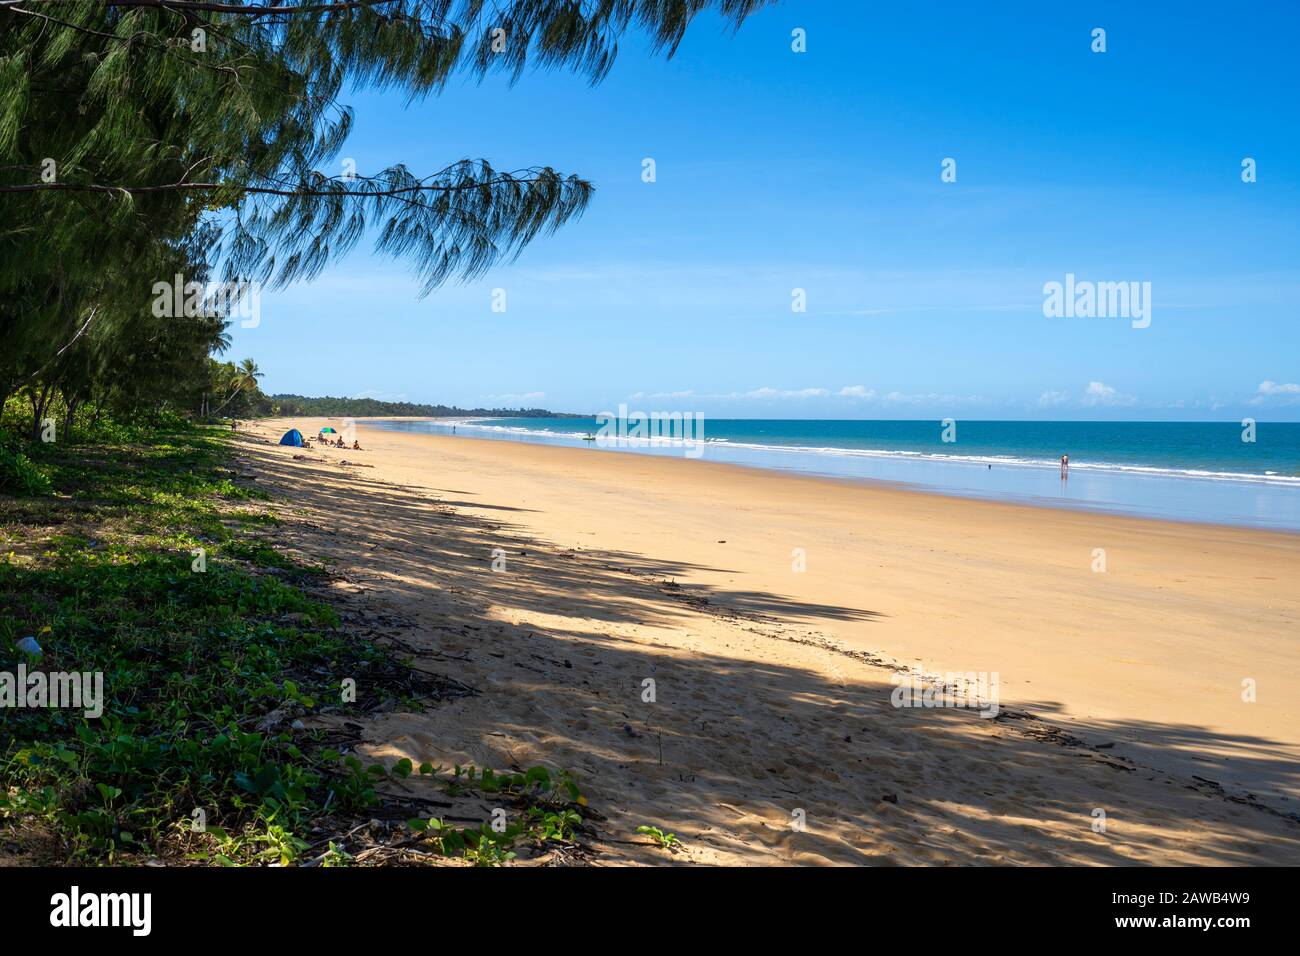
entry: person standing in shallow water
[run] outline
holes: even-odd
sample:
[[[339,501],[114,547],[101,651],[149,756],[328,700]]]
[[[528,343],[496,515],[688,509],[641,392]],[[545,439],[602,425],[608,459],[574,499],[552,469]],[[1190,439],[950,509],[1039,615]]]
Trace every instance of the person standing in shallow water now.
[[[1069,463],[1068,454],[1062,455],[1060,466],[1060,474],[1062,479],[1068,479],[1068,473]]]

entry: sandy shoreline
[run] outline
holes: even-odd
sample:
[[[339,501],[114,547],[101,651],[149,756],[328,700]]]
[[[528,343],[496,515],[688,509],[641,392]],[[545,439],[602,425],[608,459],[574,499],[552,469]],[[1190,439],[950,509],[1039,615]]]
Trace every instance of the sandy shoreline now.
[[[585,777],[608,844],[599,859],[659,862],[664,853],[636,846],[635,826],[653,822],[688,839],[680,860],[741,863],[1300,862],[1300,739],[1298,658],[1300,536],[955,498],[751,470],[703,461],[360,429],[362,452],[266,446],[291,424],[312,435],[324,419],[251,423],[240,444],[246,463],[299,500],[302,525],[287,532],[305,553],[331,555],[368,603],[409,620],[430,668],[480,688],[481,694],[419,715],[390,715],[367,729],[379,756],[566,766]],[[963,709],[895,709],[889,675],[911,665],[932,672],[998,672],[1003,718],[986,721]],[[1256,702],[1242,701],[1244,680],[1256,681]],[[1107,833],[1092,831],[1098,808],[1106,812]],[[656,701],[642,701],[646,678],[655,681]],[[807,829],[791,826],[802,809]]]

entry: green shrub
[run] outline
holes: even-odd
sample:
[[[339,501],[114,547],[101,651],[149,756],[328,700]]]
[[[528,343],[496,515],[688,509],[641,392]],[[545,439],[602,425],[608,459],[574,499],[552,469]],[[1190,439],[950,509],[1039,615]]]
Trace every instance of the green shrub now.
[[[52,487],[50,478],[33,462],[25,454],[12,452],[0,445],[0,492],[22,497],[33,497],[50,495]]]

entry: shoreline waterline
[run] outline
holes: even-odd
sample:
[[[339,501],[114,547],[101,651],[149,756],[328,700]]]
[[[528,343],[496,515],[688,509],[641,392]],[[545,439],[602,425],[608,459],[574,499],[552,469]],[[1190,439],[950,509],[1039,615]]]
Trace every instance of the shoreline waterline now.
[[[888,484],[952,496],[1129,516],[1300,532],[1300,476],[1166,467],[1137,463],[1079,460],[1072,454],[1068,480],[1061,480],[1057,461],[995,454],[959,454],[915,450],[772,444],[706,436],[703,443],[664,438],[603,439],[586,419],[497,419],[464,417],[453,419],[364,419],[365,424],[387,430],[448,435],[485,440],[510,441],[640,454],[698,458],[754,468],[826,478]],[[1062,423],[1073,430],[1089,423]]]

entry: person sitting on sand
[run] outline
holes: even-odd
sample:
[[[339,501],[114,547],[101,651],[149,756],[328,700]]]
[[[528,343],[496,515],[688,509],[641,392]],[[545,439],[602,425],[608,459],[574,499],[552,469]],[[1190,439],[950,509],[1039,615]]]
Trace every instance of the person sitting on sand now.
[[[354,440],[354,443],[352,447],[352,450],[358,451],[362,450],[358,440]]]

